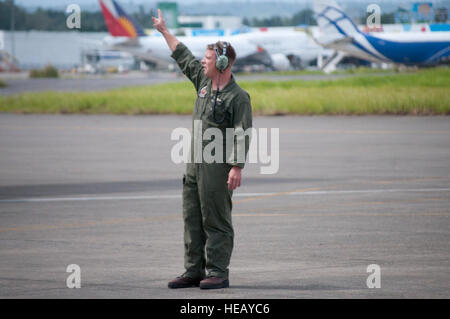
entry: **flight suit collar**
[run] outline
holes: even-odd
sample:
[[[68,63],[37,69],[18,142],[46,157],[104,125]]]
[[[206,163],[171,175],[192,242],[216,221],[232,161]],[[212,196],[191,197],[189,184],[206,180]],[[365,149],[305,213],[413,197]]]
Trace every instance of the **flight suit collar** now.
[[[227,92],[232,90],[233,88],[236,84],[236,82],[233,74],[231,74],[231,76],[230,80],[223,89],[218,92],[222,93]],[[210,92],[216,92],[214,91],[212,89],[212,81],[213,80],[209,79],[209,88]]]

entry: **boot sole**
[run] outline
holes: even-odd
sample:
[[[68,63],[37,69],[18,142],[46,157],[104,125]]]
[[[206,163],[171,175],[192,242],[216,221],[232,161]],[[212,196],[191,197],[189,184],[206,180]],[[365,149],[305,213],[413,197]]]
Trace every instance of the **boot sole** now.
[[[229,280],[225,280],[220,284],[212,285],[214,284],[206,284],[200,285],[200,289],[214,289],[229,288]]]
[[[172,285],[168,284],[168,288],[172,289],[189,288],[195,287],[199,287],[199,283],[195,284],[191,284],[187,285],[175,284]]]

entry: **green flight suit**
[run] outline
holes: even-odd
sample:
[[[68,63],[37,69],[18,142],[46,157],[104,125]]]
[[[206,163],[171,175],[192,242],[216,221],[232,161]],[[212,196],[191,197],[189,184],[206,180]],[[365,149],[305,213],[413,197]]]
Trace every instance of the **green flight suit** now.
[[[229,172],[233,166],[244,167],[245,160],[237,162],[237,156],[232,156],[233,160],[226,161],[226,150],[225,146],[226,128],[241,128],[245,131],[252,126],[252,114],[249,94],[240,88],[233,76],[227,85],[219,92],[216,107],[216,122],[213,117],[212,108],[216,91],[212,91],[212,81],[204,75],[203,66],[183,43],[179,43],[172,55],[183,72],[190,80],[194,84],[197,94],[192,120],[193,124],[192,132],[190,161],[187,165],[185,174],[183,178],[183,205],[185,261],[184,266],[186,270],[184,276],[193,278],[205,276],[205,267],[207,276],[228,278],[228,268],[233,247],[234,233],[231,216],[232,204],[232,192],[228,188],[227,181]],[[223,134],[223,161],[210,163],[203,161],[199,162],[194,159],[195,136],[200,139],[207,128],[219,128]],[[196,120],[201,121],[201,130],[197,127],[197,132],[194,124]],[[202,149],[212,140],[202,140]],[[247,155],[250,139],[245,145],[245,158]],[[218,124],[223,117],[224,121]]]

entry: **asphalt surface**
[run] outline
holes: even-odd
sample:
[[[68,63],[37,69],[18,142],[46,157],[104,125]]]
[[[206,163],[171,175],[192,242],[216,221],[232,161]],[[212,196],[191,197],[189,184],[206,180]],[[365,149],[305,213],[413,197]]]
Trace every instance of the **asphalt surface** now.
[[[29,92],[52,91],[66,92],[83,91],[100,91],[126,87],[130,87],[152,85],[171,82],[186,81],[185,77],[178,73],[158,72],[144,73],[138,72],[134,72],[129,74],[106,75],[66,76],[62,78],[29,78],[27,74],[23,73],[19,74],[0,74],[0,78],[8,85],[4,87],[0,87],[0,95],[4,95],[17,94]],[[256,81],[264,80],[269,81],[277,81],[300,80],[306,81],[325,80],[334,80],[347,77],[358,76],[357,74],[345,74],[323,75],[319,74],[305,75],[269,75],[256,74],[236,76],[239,80]],[[381,74],[373,74],[373,76],[377,76]]]
[[[190,127],[190,116],[104,116],[0,114],[0,298],[450,298],[450,117],[258,117],[253,120],[256,128],[280,128],[279,171],[272,175],[260,175],[262,163],[248,164],[244,171],[243,184],[234,194],[233,220],[236,236],[230,268],[230,288],[208,291],[195,288],[173,290],[167,289],[167,282],[183,272],[183,227],[181,215],[181,179],[185,164],[173,164],[170,154],[176,142],[169,138],[175,127]],[[367,267],[372,264],[380,265],[380,288],[367,288]],[[66,282],[71,273],[65,271],[70,264],[80,265],[81,288],[68,288]]]
[[[81,91],[98,91],[114,89],[118,88],[151,85],[170,82],[175,82],[185,80],[178,73],[157,72],[150,73],[137,73],[109,75],[66,76],[62,78],[30,78],[24,73],[16,75],[12,74],[0,75],[6,86],[0,88],[0,95],[19,94],[29,92],[52,91],[66,92]]]

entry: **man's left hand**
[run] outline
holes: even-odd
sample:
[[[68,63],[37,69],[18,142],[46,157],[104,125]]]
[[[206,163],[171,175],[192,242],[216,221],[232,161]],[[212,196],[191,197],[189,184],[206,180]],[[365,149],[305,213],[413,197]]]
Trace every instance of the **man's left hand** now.
[[[229,190],[233,190],[240,186],[241,184],[241,168],[237,166],[233,166],[229,173],[228,178],[227,185],[228,183],[228,188]]]

